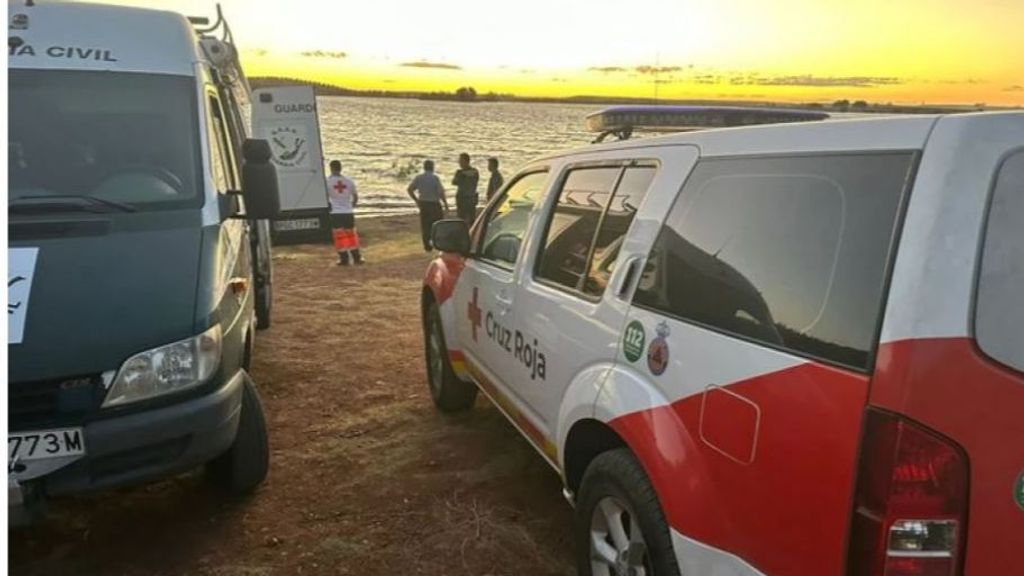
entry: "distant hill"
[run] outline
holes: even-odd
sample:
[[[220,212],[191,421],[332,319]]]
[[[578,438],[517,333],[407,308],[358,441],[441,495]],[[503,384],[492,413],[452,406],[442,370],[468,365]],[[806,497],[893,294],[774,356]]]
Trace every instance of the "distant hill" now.
[[[382,90],[357,90],[326,83],[283,77],[250,77],[249,82],[254,89],[267,87],[304,85],[313,87],[316,94],[320,96],[372,97],[471,102],[494,102],[498,101],[606,105],[629,104],[661,104],[774,107],[781,108],[821,109],[833,112],[870,113],[946,113],[990,109],[981,104],[970,106],[948,106],[904,105],[888,103],[870,103],[860,100],[852,103],[848,100],[841,100],[830,103],[811,102],[799,103],[779,103],[744,100],[663,99],[583,95],[564,97],[531,97],[489,92],[480,94],[470,87],[463,87],[453,92],[390,91]]]

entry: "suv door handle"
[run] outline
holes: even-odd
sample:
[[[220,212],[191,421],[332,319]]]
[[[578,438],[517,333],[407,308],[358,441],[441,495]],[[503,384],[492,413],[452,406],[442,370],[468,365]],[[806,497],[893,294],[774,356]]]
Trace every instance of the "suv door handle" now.
[[[503,290],[495,294],[495,299],[498,305],[500,315],[503,315],[507,313],[511,307],[513,300],[505,294],[507,293]]]
[[[632,256],[627,261],[625,271],[621,277],[619,286],[617,288],[615,293],[618,298],[625,299],[630,288],[633,284],[636,277],[641,257],[637,256]]]

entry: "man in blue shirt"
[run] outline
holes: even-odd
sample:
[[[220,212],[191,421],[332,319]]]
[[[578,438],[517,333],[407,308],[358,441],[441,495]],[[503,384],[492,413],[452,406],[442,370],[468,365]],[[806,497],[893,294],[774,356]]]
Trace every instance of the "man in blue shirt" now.
[[[419,209],[422,240],[425,251],[431,251],[431,230],[433,223],[443,218],[444,213],[448,211],[448,206],[443,185],[438,177],[434,172],[434,162],[426,159],[423,164],[423,172],[417,175],[408,186],[407,193],[416,202]]]

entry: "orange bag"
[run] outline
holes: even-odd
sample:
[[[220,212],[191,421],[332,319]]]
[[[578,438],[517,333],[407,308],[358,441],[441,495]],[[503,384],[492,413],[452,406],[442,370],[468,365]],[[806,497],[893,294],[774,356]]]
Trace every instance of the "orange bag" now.
[[[333,229],[333,240],[334,246],[337,251],[345,251],[359,248],[359,241],[357,233],[355,229],[335,228],[337,229]]]

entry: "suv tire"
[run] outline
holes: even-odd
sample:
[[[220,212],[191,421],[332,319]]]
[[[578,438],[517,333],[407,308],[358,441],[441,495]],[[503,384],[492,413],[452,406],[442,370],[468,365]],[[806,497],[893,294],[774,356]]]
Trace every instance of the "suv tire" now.
[[[239,496],[248,494],[263,482],[267,475],[269,460],[269,452],[266,423],[261,401],[253,383],[247,377],[243,387],[243,393],[238,427],[233,444],[227,451],[206,465],[206,476],[212,484],[226,492]]]
[[[477,389],[473,384],[462,381],[455,374],[450,364],[439,311],[436,303],[432,302],[428,306],[424,328],[425,354],[428,384],[434,404],[443,412],[454,412],[466,410],[472,407],[477,394]]]
[[[643,574],[647,576],[680,576],[667,523],[654,490],[645,472],[629,450],[622,448],[605,452],[596,457],[587,468],[581,483],[575,511],[575,525],[577,568],[579,576],[597,576],[607,574]]]

